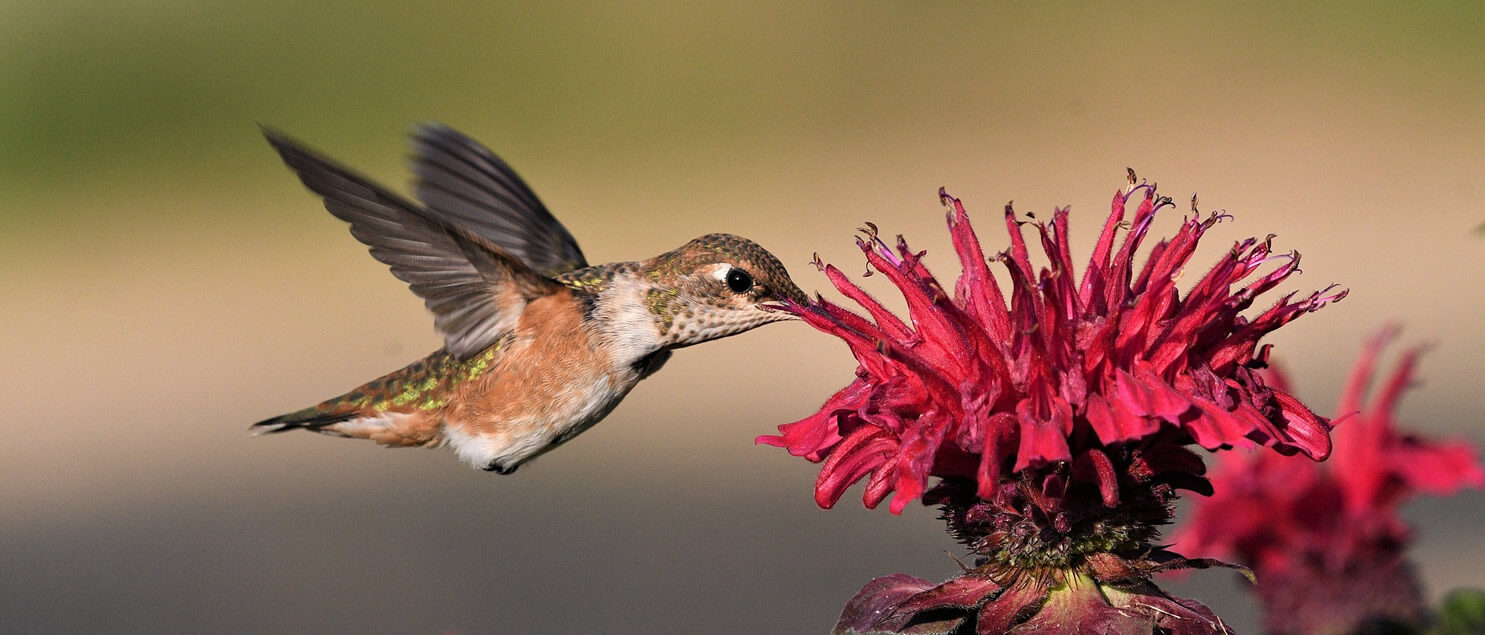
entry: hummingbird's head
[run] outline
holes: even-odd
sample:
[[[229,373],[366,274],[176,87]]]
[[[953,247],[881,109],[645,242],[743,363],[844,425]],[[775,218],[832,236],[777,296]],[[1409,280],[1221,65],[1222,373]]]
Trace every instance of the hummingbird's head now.
[[[792,314],[779,310],[786,301],[803,305],[809,300],[792,281],[782,263],[773,255],[752,241],[731,234],[710,234],[693,240],[681,247],[644,263],[643,270],[649,286],[646,298],[647,307],[656,317],[664,338],[670,347],[681,347],[739,333],[767,323],[794,318]]]

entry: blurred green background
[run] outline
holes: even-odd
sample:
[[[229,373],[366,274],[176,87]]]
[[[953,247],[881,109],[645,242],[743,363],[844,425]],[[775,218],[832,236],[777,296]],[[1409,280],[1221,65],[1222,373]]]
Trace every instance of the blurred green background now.
[[[248,439],[248,423],[313,403],[422,356],[440,345],[423,308],[278,162],[256,125],[274,125],[398,188],[405,184],[403,135],[415,121],[442,120],[484,141],[516,166],[597,262],[650,256],[714,230],[748,235],[780,255],[806,290],[829,286],[807,263],[814,252],[852,272],[864,267],[850,237],[864,219],[906,236],[946,278],[956,273],[935,192],[945,185],[981,219],[988,250],[1006,243],[988,220],[1011,198],[1025,212],[1072,204],[1075,246],[1086,255],[1128,165],[1179,200],[1199,190],[1204,207],[1237,215],[1209,235],[1202,268],[1237,239],[1277,232],[1276,248],[1302,250],[1305,274],[1287,288],[1304,292],[1339,281],[1352,296],[1285,328],[1271,340],[1310,404],[1327,413],[1364,337],[1387,321],[1403,322],[1409,340],[1435,343],[1402,416],[1422,430],[1485,441],[1477,403],[1485,368],[1485,242],[1472,231],[1485,217],[1485,8],[1475,3],[924,6],[915,3],[497,4],[327,3],[0,3],[0,381],[8,391],[0,458],[0,631],[826,632],[846,599],[871,577],[896,572],[946,578],[958,551],[929,509],[862,511],[854,493],[829,513],[812,505],[814,466],[751,439],[808,414],[850,377],[855,364],[839,343],[793,322],[681,352],[601,425],[509,478],[471,471],[446,452],[397,450],[306,434]],[[1485,496],[1473,494],[1408,508],[1421,527],[1415,553],[1431,593],[1482,581],[1478,529]],[[1227,572],[1203,572],[1167,587],[1205,599],[1232,624],[1252,631],[1252,605]]]

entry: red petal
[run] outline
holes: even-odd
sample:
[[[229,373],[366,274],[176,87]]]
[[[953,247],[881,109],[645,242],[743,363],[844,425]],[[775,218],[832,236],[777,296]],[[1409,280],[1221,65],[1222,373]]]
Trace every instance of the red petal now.
[[[797,422],[779,425],[780,435],[761,435],[755,438],[755,443],[787,448],[790,453],[796,456],[805,456],[816,462],[821,460],[821,452],[835,445],[841,439],[836,421],[838,413],[857,410],[862,406],[870,386],[864,381],[857,379],[828,399],[817,413]]]
[[[832,265],[826,265],[825,272],[827,277],[842,294],[856,302],[866,309],[881,330],[890,336],[899,339],[905,339],[912,336],[912,332],[899,318],[884,307],[870,295],[853,283],[837,268]]]
[[[1121,400],[1116,400],[1111,404],[1106,401],[1101,394],[1095,392],[1088,395],[1086,416],[1101,442],[1107,445],[1122,441],[1137,439],[1153,434],[1159,430],[1160,424],[1158,420],[1136,414]]]
[[[1072,474],[1074,479],[1097,483],[1105,507],[1114,508],[1119,504],[1118,475],[1108,456],[1103,451],[1092,449],[1083,453],[1074,464]]]
[[[953,210],[949,215],[949,226],[953,244],[961,262],[962,272],[956,284],[956,294],[960,301],[985,327],[993,339],[1000,341],[1010,339],[1010,324],[1004,296],[988,266],[978,238],[959,199],[950,197],[941,189],[941,199],[952,204]]]
[[[980,498],[988,500],[992,498],[1000,480],[1002,462],[1004,458],[1007,442],[1016,430],[1017,418],[1009,413],[1000,412],[990,416],[985,423],[985,430],[977,476],[977,493]]]
[[[1405,439],[1402,448],[1393,448],[1398,472],[1404,482],[1413,490],[1438,496],[1449,496],[1464,488],[1476,488],[1485,487],[1485,473],[1476,457],[1476,450],[1471,444],[1464,442],[1443,442],[1429,443],[1415,439]]]
[[[1185,422],[1183,427],[1201,447],[1211,450],[1236,444],[1244,439],[1253,430],[1253,426],[1217,405],[1203,399],[1195,399],[1194,403],[1202,414]]]
[[[1191,401],[1184,395],[1170,386],[1167,382],[1152,371],[1149,365],[1141,362],[1134,362],[1134,378],[1142,385],[1149,400],[1143,404],[1143,414],[1162,418],[1173,424],[1179,424],[1180,417],[1193,407]]]
[[[1331,447],[1328,420],[1313,413],[1301,402],[1287,393],[1275,390],[1272,395],[1280,404],[1286,423],[1282,430],[1285,436],[1283,440],[1284,444],[1297,449],[1316,461],[1323,461],[1330,453]]]
[[[1103,288],[1110,282],[1106,278],[1109,267],[1109,259],[1114,236],[1124,215],[1126,201],[1124,192],[1120,190],[1115,193],[1111,206],[1111,210],[1096,244],[1080,286],[1079,293],[1081,302],[1086,308],[1097,298],[1101,298]]]
[[[1045,418],[1038,417],[1033,411],[1034,407],[1030,398],[1019,403],[1016,408],[1020,426],[1020,436],[1016,463],[1013,470],[1018,472],[1032,465],[1048,462],[1067,461],[1071,459],[1067,436],[1072,424],[1070,409],[1065,402],[1057,401],[1051,404],[1051,414]]]
[[[891,455],[897,448],[897,443],[880,428],[873,426],[864,426],[852,432],[834,449],[822,467],[816,483],[816,503],[822,508],[830,508],[837,502],[847,488],[871,470],[888,461]]]

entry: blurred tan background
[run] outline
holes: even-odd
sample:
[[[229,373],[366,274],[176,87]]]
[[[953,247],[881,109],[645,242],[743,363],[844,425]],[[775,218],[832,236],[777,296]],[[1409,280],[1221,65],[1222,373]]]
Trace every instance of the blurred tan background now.
[[[404,134],[414,121],[443,120],[486,142],[515,166],[599,262],[649,256],[714,230],[748,235],[780,255],[806,290],[829,286],[807,263],[814,251],[851,272],[865,268],[850,236],[864,219],[907,237],[947,279],[956,274],[935,191],[945,185],[980,219],[987,250],[1006,244],[994,222],[1006,200],[1037,213],[1072,204],[1075,247],[1086,255],[1128,165],[1179,200],[1198,190],[1205,208],[1231,211],[1192,266],[1204,268],[1234,240],[1277,232],[1276,247],[1303,251],[1304,271],[1286,289],[1306,292],[1338,281],[1352,296],[1285,328],[1272,341],[1310,404],[1327,413],[1362,339],[1386,321],[1402,321],[1408,340],[1436,344],[1402,413],[1421,430],[1485,441],[1479,410],[1485,294],[1485,108],[1485,9],[1476,3],[1234,7],[944,8],[853,3],[499,7],[476,1],[438,8],[344,2],[245,8],[236,3],[0,3],[0,382],[7,390],[0,476],[0,631],[826,632],[844,601],[871,577],[899,571],[943,579],[958,552],[929,509],[863,511],[855,493],[827,513],[810,499],[816,467],[751,439],[811,413],[855,368],[844,346],[799,324],[778,325],[680,353],[597,428],[508,478],[472,471],[445,451],[398,450],[307,434],[249,439],[247,424],[319,401],[419,357],[440,345],[422,305],[299,185],[260,138],[257,123],[275,125],[398,189],[406,186]],[[1485,495],[1410,506],[1421,527],[1415,554],[1431,592],[1485,581],[1478,531]],[[1167,586],[1203,598],[1240,629],[1256,624],[1229,574],[1207,572]],[[1168,215],[1155,233],[1169,234],[1180,214]]]

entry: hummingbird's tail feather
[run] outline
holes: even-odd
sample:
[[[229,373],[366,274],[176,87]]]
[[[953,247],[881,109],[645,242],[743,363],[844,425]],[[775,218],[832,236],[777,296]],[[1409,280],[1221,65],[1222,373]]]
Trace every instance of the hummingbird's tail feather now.
[[[326,409],[324,404],[254,423],[248,430],[251,435],[256,436],[300,429],[339,437],[371,440],[388,447],[435,447],[445,442],[440,419],[425,412],[371,411],[362,410]]]
[[[316,407],[311,407],[305,409],[271,418],[252,424],[249,429],[249,433],[254,436],[283,432],[298,429],[305,429],[318,432],[324,431],[327,427],[356,418],[356,413],[341,413],[325,412]]]

